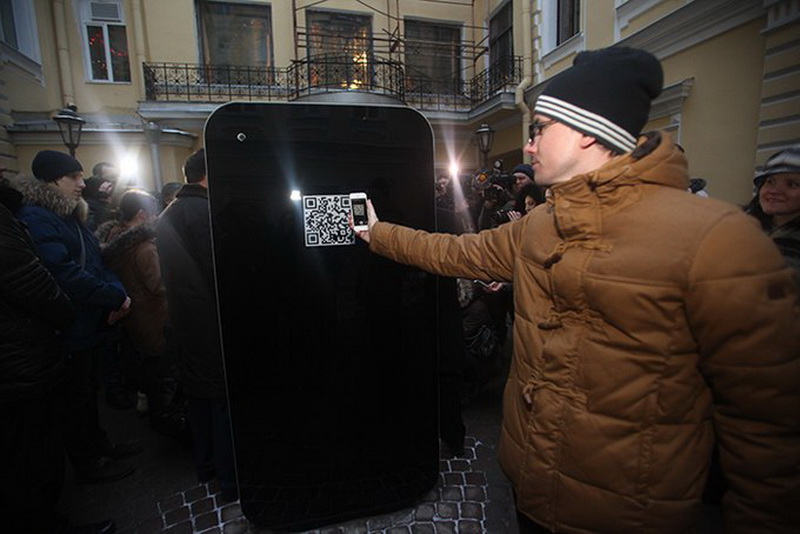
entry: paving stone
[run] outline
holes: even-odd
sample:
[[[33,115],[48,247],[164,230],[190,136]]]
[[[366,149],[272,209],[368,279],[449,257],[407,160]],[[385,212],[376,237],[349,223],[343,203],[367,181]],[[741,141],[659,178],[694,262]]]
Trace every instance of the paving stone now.
[[[411,526],[411,532],[414,534],[435,534],[435,529],[432,523],[416,523]]]
[[[211,511],[211,512],[195,517],[194,522],[194,526],[197,532],[206,530],[219,525],[219,521],[218,516],[216,511]]]
[[[483,507],[480,503],[461,502],[460,505],[460,517],[466,519],[471,519],[482,520],[484,517],[484,512]]]
[[[481,521],[462,520],[457,523],[457,530],[459,534],[482,534],[483,530],[482,526],[480,522]]]
[[[182,507],[172,510],[164,514],[164,521],[166,526],[174,525],[182,521],[186,520],[190,518],[190,510],[189,506],[182,506]]]
[[[448,486],[456,486],[464,484],[464,477],[462,473],[443,473],[443,485]]]
[[[477,472],[476,471],[464,473],[464,477],[467,485],[474,485],[479,486],[487,484],[486,477],[484,473],[479,471]]]
[[[461,472],[470,470],[470,464],[467,460],[454,459],[449,462],[450,466],[450,470],[454,472]]]
[[[464,494],[465,500],[470,501],[486,501],[486,492],[484,488],[479,486],[464,486]]]
[[[458,508],[457,504],[453,503],[440,502],[436,504],[436,515],[441,518],[447,519],[451,519],[458,518]]]
[[[436,534],[457,534],[456,526],[456,522],[452,521],[440,521],[434,523],[434,526]]]
[[[243,517],[243,513],[240,505],[238,502],[229,504],[223,507],[220,512],[220,516],[223,523],[226,523],[233,520],[238,519]]]
[[[405,526],[398,526],[396,527],[392,527],[386,530],[385,529],[385,534],[409,534],[410,530],[409,527]]]
[[[202,499],[208,495],[207,487],[204,485],[200,485],[189,489],[184,492],[184,497],[186,502],[189,503]]]
[[[463,495],[461,487],[457,486],[450,486],[442,489],[441,498],[443,501],[458,502],[463,500]]]
[[[215,509],[215,503],[213,497],[207,497],[200,500],[194,502],[190,504],[191,514],[194,516],[201,515]]]
[[[428,503],[419,505],[415,509],[414,519],[417,521],[428,521],[433,519],[436,511],[434,504],[426,504]]]

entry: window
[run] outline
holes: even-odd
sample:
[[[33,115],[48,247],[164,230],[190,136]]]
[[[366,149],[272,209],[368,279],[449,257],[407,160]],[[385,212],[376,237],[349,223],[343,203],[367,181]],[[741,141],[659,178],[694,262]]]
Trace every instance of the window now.
[[[86,57],[91,80],[96,81],[123,82],[131,82],[131,76],[126,27],[124,23],[124,15],[122,3],[118,0],[84,0],[82,4],[83,32],[86,49]]]
[[[311,86],[336,86],[355,90],[368,84],[372,77],[371,67],[372,53],[371,16],[335,12],[306,10],[307,38],[307,56],[310,61],[309,72],[309,82]]]
[[[513,20],[512,2],[508,2],[490,19],[489,30],[489,46],[490,60],[492,65],[496,65],[500,62],[506,61],[513,57],[513,30],[512,26]]]
[[[197,5],[199,17],[203,61],[208,65],[222,66],[273,67],[273,60],[271,9],[269,5],[240,4],[232,2],[224,2],[204,0],[198,0]]]
[[[461,93],[461,68],[460,40],[461,30],[459,26],[411,20],[404,20],[406,83],[409,91],[432,93]]]
[[[557,30],[556,43],[558,46],[578,33],[579,31],[580,0],[559,0],[557,8],[557,21],[556,26]]]
[[[33,3],[28,0],[0,0],[0,42],[37,63],[41,63],[41,57]]]
[[[580,5],[582,0],[542,0],[541,48],[545,69],[571,55],[579,52],[585,48],[585,39],[580,27],[581,13]]]

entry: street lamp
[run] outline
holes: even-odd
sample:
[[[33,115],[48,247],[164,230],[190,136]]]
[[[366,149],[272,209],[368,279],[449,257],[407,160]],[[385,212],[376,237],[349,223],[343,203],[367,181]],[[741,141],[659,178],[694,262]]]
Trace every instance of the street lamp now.
[[[85,120],[76,113],[78,107],[73,104],[68,104],[54,116],[52,118],[58,125],[62,141],[69,150],[71,156],[75,157],[75,149],[79,146],[82,130]]]
[[[477,139],[478,147],[483,156],[483,167],[484,169],[488,168],[488,154],[492,148],[493,138],[495,132],[488,124],[484,123],[474,132]]]

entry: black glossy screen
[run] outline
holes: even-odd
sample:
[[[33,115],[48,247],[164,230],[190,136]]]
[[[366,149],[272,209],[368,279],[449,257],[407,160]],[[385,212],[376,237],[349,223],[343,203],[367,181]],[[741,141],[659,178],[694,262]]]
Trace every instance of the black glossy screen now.
[[[433,145],[430,126],[420,114],[405,107],[322,104],[230,104],[217,109],[208,120],[205,135],[219,308],[242,509],[249,521],[273,529],[300,530],[409,506],[432,487],[438,475],[437,401],[436,278],[370,253],[365,243],[342,231],[341,222],[326,220],[325,204],[354,192],[367,192],[382,219],[429,230],[434,228]],[[311,226],[338,244],[320,245],[321,237],[308,234]]]

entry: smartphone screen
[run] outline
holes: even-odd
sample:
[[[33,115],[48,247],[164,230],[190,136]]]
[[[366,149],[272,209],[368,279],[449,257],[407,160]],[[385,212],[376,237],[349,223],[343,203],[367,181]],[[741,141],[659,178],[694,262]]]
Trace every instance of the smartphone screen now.
[[[355,193],[350,195],[351,208],[354,228],[360,231],[366,230],[368,227],[368,222],[366,206],[366,195],[362,193]]]

